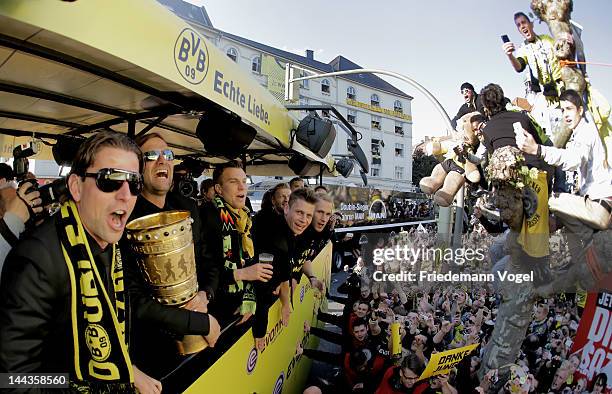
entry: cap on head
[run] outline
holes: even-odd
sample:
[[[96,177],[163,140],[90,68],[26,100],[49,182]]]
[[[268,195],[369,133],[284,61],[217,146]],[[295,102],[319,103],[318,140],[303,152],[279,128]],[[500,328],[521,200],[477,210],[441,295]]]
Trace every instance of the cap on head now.
[[[470,83],[469,82],[465,82],[461,85],[460,90],[461,91],[465,89],[469,89],[473,91],[475,91],[475,90],[474,86]]]

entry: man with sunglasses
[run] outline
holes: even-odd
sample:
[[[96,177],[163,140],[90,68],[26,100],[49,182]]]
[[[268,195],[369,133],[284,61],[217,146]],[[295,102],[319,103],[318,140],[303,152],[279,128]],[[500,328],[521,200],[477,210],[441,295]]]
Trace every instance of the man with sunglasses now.
[[[144,371],[156,377],[164,376],[174,368],[181,361],[176,349],[175,339],[187,334],[195,334],[204,335],[210,345],[214,346],[220,332],[219,324],[213,316],[206,313],[208,300],[205,291],[200,291],[197,296],[182,308],[163,305],[153,299],[134,258],[128,258],[126,262],[126,280],[128,284],[132,303],[137,319],[134,325],[134,341],[131,355]],[[197,270],[201,272],[202,247],[200,233],[201,229],[198,208],[196,202],[170,190],[173,184],[174,154],[164,139],[158,133],[149,133],[136,139],[136,143],[142,149],[144,162],[142,194],[138,196],[134,209],[128,222],[147,215],[173,210],[182,210],[189,211],[193,220],[192,229]],[[131,257],[131,251],[124,241],[121,249],[126,255]],[[200,290],[204,287],[200,284]]]
[[[482,104],[479,96],[475,91],[474,86],[468,82],[464,82],[460,88],[460,92],[464,99],[464,103],[459,109],[455,117],[451,120],[451,124],[453,128],[457,128],[457,124],[458,120],[465,115],[473,112],[477,111],[482,113]]]
[[[83,143],[77,152],[67,179],[70,198],[57,213],[20,240],[7,257],[0,285],[0,371],[15,373],[68,373],[70,391],[134,392],[134,387],[142,393],[160,393],[162,383],[147,376],[132,364],[128,351],[131,324],[123,275],[123,263],[117,245],[142,187],[141,170],[141,151],[126,135],[110,132],[100,132]]]

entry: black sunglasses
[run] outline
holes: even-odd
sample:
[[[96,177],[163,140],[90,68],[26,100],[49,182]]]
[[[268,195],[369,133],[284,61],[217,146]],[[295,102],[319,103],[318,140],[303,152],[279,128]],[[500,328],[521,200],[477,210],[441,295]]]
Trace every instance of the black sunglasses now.
[[[141,175],[138,173],[112,168],[104,168],[95,173],[85,173],[81,176],[84,178],[88,177],[95,178],[98,189],[106,193],[117,191],[122,187],[124,182],[128,182],[129,188],[132,195],[137,196],[142,191],[143,183]]]
[[[170,161],[174,160],[174,153],[173,151],[169,149],[164,149],[166,150],[154,150],[148,151],[143,153],[143,157],[145,161],[157,161],[161,155],[166,161]]]

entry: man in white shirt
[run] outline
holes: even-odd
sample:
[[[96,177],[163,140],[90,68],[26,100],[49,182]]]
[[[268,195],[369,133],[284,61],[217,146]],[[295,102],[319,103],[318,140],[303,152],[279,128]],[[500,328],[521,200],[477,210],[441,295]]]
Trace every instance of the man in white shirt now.
[[[580,196],[564,193],[552,196],[549,200],[549,209],[561,220],[568,230],[568,239],[573,256],[577,256],[582,247],[586,247],[594,230],[605,230],[611,227],[612,187],[612,170],[606,161],[606,152],[594,122],[585,116],[583,103],[578,93],[572,90],[567,90],[560,95],[561,108],[563,112],[563,120],[572,131],[572,135],[564,150],[550,146],[538,145],[528,133],[524,131],[525,141],[518,147],[526,153],[535,154],[542,158],[549,164],[560,167],[566,171],[578,170]],[[581,247],[580,240],[585,243]]]

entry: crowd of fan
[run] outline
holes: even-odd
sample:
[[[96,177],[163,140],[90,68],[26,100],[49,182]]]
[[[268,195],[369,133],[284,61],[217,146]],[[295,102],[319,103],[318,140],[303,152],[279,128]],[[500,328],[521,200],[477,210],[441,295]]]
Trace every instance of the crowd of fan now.
[[[319,313],[319,320],[341,327],[340,335],[331,328],[304,327],[311,333],[341,346],[341,352],[337,354],[311,349],[303,349],[304,355],[323,362],[335,364],[340,371],[323,381],[315,382],[305,392],[408,393],[486,393],[497,383],[498,375],[497,370],[489,371],[481,381],[478,377],[483,349],[490,340],[496,321],[501,299],[491,285],[432,286],[424,283],[373,283],[371,272],[376,269],[365,256],[338,292],[346,293],[347,297],[329,296],[345,305],[342,316]],[[604,393],[606,389],[606,375],[601,373],[588,388],[585,379],[577,379],[573,376],[581,360],[570,352],[582,311],[580,297],[566,293],[540,300],[533,309],[533,319],[515,364],[511,368],[511,377],[500,391],[504,393]],[[449,373],[417,381],[433,353],[462,347],[477,343],[477,348]],[[400,322],[402,353],[396,356],[391,353],[391,334],[390,325],[394,322]],[[412,245],[433,245],[436,234],[411,232]],[[376,245],[393,247],[401,236],[392,234],[388,239],[378,238]],[[401,268],[384,265],[385,270],[396,271]],[[492,243],[492,237],[486,233],[483,237]],[[429,262],[419,261],[416,265],[426,266]],[[490,269],[490,262],[486,261],[482,264]]]

